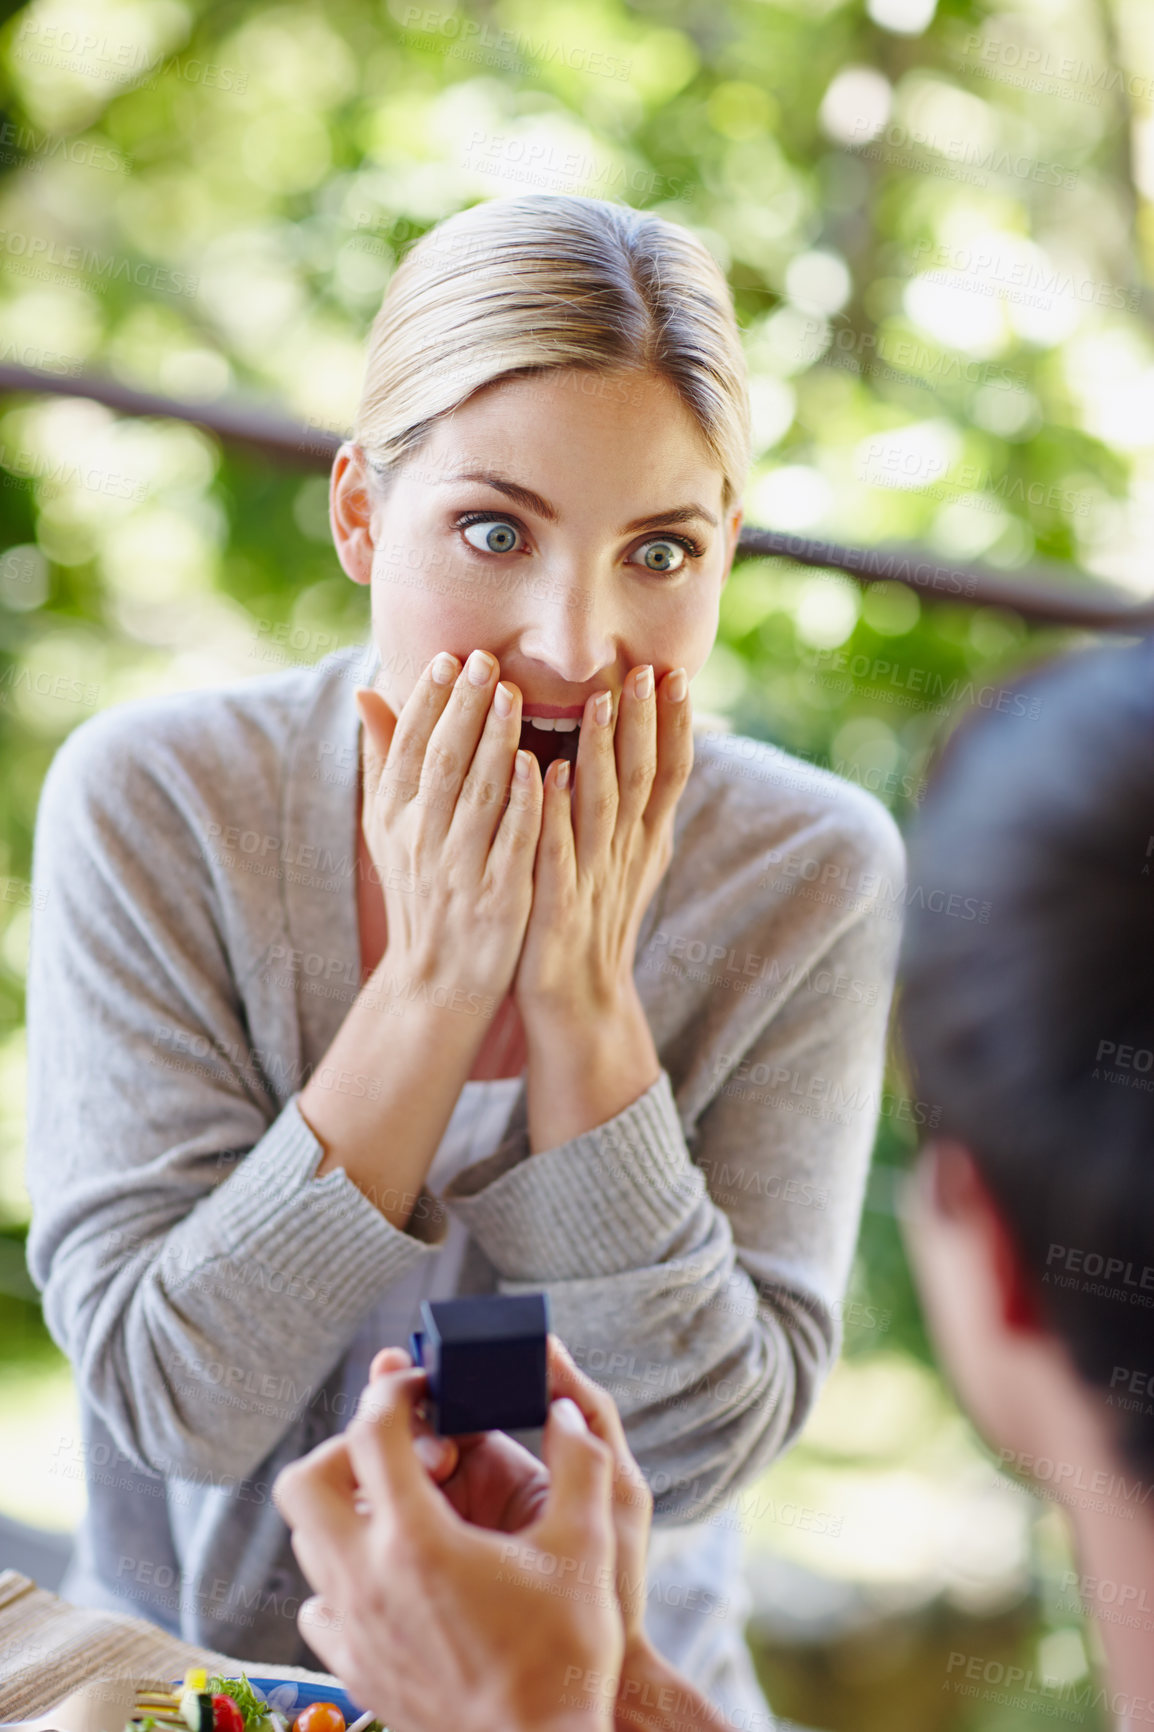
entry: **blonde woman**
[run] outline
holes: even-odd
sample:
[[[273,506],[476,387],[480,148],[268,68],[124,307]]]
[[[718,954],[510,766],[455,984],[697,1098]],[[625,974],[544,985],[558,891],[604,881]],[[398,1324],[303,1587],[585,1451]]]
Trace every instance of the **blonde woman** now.
[[[38,913],[29,979],[31,1260],[51,1328],[77,1369],[84,1432],[60,1443],[60,1472],[86,1471],[90,1505],[67,1590],[79,1600],[138,1611],[198,1642],[263,1662],[308,1660],[295,1625],[305,1587],[268,1490],[279,1469],[346,1425],[376,1349],[405,1342],[422,1295],[545,1289],[555,1332],[617,1402],[656,1503],[645,1616],[652,1639],[742,1727],[770,1723],[743,1645],[737,1493],[796,1437],[836,1353],[880,1086],[904,862],[896,827],[871,795],[751,741],[692,727],[688,685],[709,655],[739,530],[750,443],[745,369],[728,287],[706,248],[677,224],[594,199],[528,196],[477,205],[439,224],[401,262],[373,327],[362,406],[331,472],[331,524],[342,569],[371,590],[372,640],[306,668],[119,706],[81,725],[57,755],[43,789],[33,862]]]

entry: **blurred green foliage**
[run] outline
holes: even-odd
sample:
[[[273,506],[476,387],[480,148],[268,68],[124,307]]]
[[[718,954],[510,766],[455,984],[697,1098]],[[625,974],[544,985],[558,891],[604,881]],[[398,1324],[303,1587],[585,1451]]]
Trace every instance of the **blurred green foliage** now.
[[[347,431],[360,385],[364,335],[398,257],[438,219],[476,200],[527,190],[587,193],[657,210],[699,233],[729,275],[749,358],[756,434],[746,522],[862,543],[912,538],[944,560],[981,558],[1008,570],[1043,556],[1143,592],[1154,496],[1154,360],[1144,276],[1154,242],[1149,108],[1154,12],[1133,0],[1011,0],[999,10],[967,0],[725,0],[725,4],[478,0],[470,7],[345,0],[277,5],[45,0],[16,10],[0,31],[0,358],[69,376],[88,368],[179,398],[256,398],[328,430]],[[324,477],[247,457],[176,421],[119,419],[93,403],[40,395],[0,402],[0,1211],[10,1250],[26,1220],[20,1092],[32,833],[40,784],[57,745],[89,713],[146,693],[251,677],[366,636],[368,596],[343,578],[328,538]],[[904,824],[915,812],[935,748],[967,707],[992,707],[1015,671],[1076,641],[1075,633],[1030,629],[1015,615],[763,559],[742,561],[725,590],[718,648],[694,689],[698,706],[873,789]],[[917,1126],[883,1113],[845,1334],[851,1361],[894,1350],[932,1366],[898,1235],[888,1174],[909,1164]],[[51,1354],[25,1296],[0,1297],[0,1354]],[[908,1097],[895,1056],[888,1088]]]

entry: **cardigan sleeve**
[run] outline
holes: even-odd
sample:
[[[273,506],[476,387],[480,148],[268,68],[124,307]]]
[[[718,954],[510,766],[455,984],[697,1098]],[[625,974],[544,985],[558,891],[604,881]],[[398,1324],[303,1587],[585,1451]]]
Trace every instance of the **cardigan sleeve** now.
[[[28,1182],[34,1208],[28,1259],[53,1337],[72,1362],[80,1390],[130,1461],[157,1474],[222,1483],[244,1478],[270,1452],[318,1392],[382,1290],[435,1250],[432,1227],[402,1233],[390,1225],[340,1170],[315,1178],[323,1150],[285,1087],[279,1104],[250,1042],[208,869],[200,853],[180,764],[155,747],[128,739],[125,719],[110,711],[81,725],[57,752],[42,789],[33,852],[34,917],[28,984]]]
[[[881,808],[870,855],[876,893],[825,924],[825,948],[815,950],[755,1039],[716,1056],[714,1090],[687,1141],[666,1068],[645,1094],[606,1124],[513,1166],[472,1169],[444,1195],[497,1267],[503,1292],[545,1287],[555,1327],[583,1367],[614,1395],[655,1500],[655,1517],[671,1523],[693,1521],[761,1470],[797,1437],[840,1346],[839,1306],[847,1285],[858,1230],[883,1075],[885,1036],[900,927],[893,901],[904,881],[904,855],[896,827]]]

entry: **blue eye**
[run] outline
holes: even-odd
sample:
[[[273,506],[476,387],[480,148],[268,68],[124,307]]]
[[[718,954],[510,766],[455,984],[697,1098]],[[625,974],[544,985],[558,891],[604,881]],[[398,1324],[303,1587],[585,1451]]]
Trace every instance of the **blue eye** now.
[[[687,543],[676,537],[664,537],[659,539],[653,539],[643,544],[645,550],[643,562],[647,569],[659,573],[665,573],[680,570],[684,564],[690,550]],[[671,563],[672,558],[671,549],[678,550],[682,556],[676,565]]]
[[[480,554],[498,556],[520,551],[516,541],[523,533],[515,521],[482,511],[475,511],[459,516],[452,526],[461,532],[469,546]],[[641,544],[643,569],[655,575],[675,575],[682,571],[689,558],[700,559],[704,552],[703,547],[690,537],[672,534],[658,537],[652,536]],[[471,530],[481,531],[477,538],[470,534]]]
[[[458,525],[470,546],[483,553],[504,554],[515,550],[514,543],[518,530],[507,520],[477,513],[460,519]],[[470,528],[483,530],[482,540],[474,540],[469,533]]]

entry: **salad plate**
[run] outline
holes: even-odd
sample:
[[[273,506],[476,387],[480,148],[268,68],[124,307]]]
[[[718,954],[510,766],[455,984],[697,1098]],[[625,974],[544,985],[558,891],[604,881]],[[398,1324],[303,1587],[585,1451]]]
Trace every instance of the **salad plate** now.
[[[122,1732],[388,1732],[370,1713],[363,1712],[340,1686],[272,1675],[209,1676],[204,1670],[192,1669],[181,1679],[170,1681],[169,1691],[138,1692],[131,1717]]]
[[[245,1722],[244,1732],[266,1732],[261,1720],[267,1721],[268,1716],[259,1716],[256,1702],[246,1703],[243,1686],[246,1682],[253,1694],[292,1728],[306,1709],[328,1704],[337,1708],[344,1722],[344,1732],[362,1718],[363,1711],[353,1703],[347,1692],[334,1686],[277,1676],[243,1674],[241,1679],[210,1680],[227,1685],[227,1693],[237,1700]],[[315,1724],[302,1726],[299,1732],[343,1732],[334,1720],[330,1725],[314,1715]],[[176,1679],[171,1682],[175,1694],[187,1689],[186,1679]]]
[[[35,1719],[0,1724],[0,1732],[388,1732],[371,1714],[363,1713],[339,1686],[263,1674],[254,1678],[213,1675],[194,1669],[165,1688],[116,1678],[94,1679]]]

